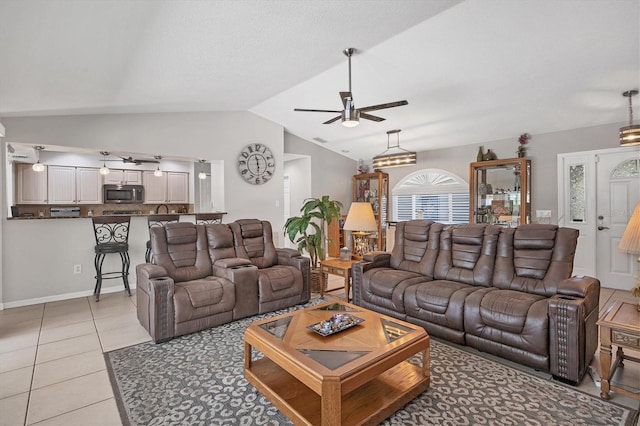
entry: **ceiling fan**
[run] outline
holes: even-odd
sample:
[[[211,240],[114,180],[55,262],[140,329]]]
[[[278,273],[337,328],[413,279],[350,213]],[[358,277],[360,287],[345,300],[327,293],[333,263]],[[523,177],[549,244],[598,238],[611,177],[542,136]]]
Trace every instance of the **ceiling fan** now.
[[[351,90],[351,57],[356,52],[356,48],[346,48],[343,52],[348,58],[349,91],[345,92],[339,92],[340,97],[344,108],[343,110],[328,110],[295,108],[294,111],[315,112],[325,112],[338,113],[341,114],[323,123],[324,124],[329,124],[341,119],[344,127],[354,127],[358,125],[360,118],[378,122],[384,121],[384,118],[370,114],[367,112],[401,106],[409,104],[406,100],[375,105],[356,109]]]
[[[121,160],[117,160],[105,159],[105,161],[121,161],[126,164],[131,164],[140,165],[143,163],[160,163],[159,159],[158,158],[151,160],[153,159],[144,159],[134,158],[131,156],[125,157],[117,155],[120,159]],[[106,157],[106,156],[110,155],[110,153],[105,151],[101,151],[101,154]]]

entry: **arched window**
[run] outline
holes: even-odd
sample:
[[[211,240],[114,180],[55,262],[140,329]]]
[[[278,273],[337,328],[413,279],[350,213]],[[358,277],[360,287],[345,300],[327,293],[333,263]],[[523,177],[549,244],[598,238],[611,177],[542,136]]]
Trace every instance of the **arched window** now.
[[[447,171],[438,169],[425,169],[413,173],[409,175],[395,186],[392,191],[393,201],[393,221],[404,221],[414,219],[427,219],[444,223],[469,223],[469,184],[459,177]]]

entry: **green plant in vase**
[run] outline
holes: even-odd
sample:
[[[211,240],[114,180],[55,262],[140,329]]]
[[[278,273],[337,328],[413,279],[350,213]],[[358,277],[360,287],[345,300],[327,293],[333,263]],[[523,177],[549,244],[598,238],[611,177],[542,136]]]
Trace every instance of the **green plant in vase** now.
[[[319,268],[319,262],[325,259],[326,255],[327,239],[325,235],[325,225],[330,224],[334,220],[339,220],[342,203],[335,200],[331,200],[327,194],[319,198],[312,198],[306,199],[300,211],[301,215],[288,218],[284,226],[284,229],[290,241],[297,245],[297,249],[302,253],[306,252],[310,255],[312,269]]]

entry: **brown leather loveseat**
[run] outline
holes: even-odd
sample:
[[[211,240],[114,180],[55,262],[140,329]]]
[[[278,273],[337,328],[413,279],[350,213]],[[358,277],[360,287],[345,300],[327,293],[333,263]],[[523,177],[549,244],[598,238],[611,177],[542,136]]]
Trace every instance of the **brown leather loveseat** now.
[[[354,264],[352,271],[354,304],[423,326],[430,335],[475,348],[547,372],[560,379],[575,383],[580,381],[593,357],[597,344],[597,325],[600,282],[592,277],[571,277],[578,234],[578,230],[548,225],[534,224],[511,228],[480,224],[458,225],[449,226],[424,219],[397,223],[393,253],[375,252],[366,254],[362,262]]]
[[[269,222],[252,219],[246,219],[227,224],[213,224],[173,223],[149,229],[153,264],[148,263],[137,265],[137,285],[136,290],[138,319],[156,343],[169,340],[177,336],[194,332],[260,313],[269,312],[307,302],[310,298],[309,276],[310,272],[309,260],[293,249],[276,249],[272,240],[272,229]]]

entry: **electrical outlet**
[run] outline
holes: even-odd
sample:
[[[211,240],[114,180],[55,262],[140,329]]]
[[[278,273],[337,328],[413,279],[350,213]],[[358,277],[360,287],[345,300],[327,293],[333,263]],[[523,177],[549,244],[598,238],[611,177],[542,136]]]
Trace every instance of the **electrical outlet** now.
[[[75,264],[73,267],[73,273],[76,274],[81,274],[82,270],[82,265],[80,264]]]

